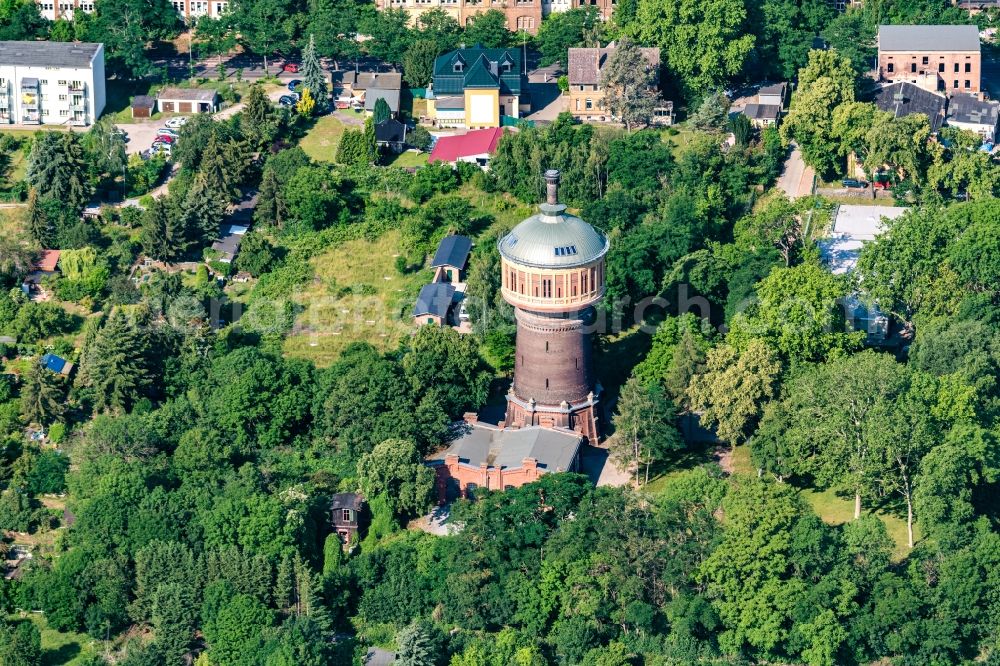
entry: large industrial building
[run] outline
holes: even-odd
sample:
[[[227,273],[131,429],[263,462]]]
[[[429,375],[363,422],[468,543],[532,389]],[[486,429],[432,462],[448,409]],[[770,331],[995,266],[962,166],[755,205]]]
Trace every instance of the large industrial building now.
[[[981,90],[981,50],[979,32],[977,25],[881,25],[878,30],[878,80],[895,83],[908,82],[930,91],[949,94],[964,93],[980,94]]]
[[[0,123],[86,126],[92,124],[102,113],[106,102],[104,60],[104,45],[99,43],[73,43],[41,41],[2,41],[0,45]]]

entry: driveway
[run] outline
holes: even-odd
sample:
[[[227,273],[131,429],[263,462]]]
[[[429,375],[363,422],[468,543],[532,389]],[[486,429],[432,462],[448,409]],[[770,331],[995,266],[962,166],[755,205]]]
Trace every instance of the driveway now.
[[[609,457],[609,452],[606,448],[584,445],[580,452],[580,462],[581,472],[589,477],[592,483],[598,486],[624,486],[631,483],[632,477],[628,471],[620,470]]]
[[[155,121],[132,123],[120,123],[116,126],[127,133],[128,141],[126,144],[126,152],[131,155],[149,149],[151,144],[157,135],[159,129],[163,127],[164,118]]]
[[[554,121],[561,112],[568,110],[568,97],[562,96],[556,83],[529,83],[528,86],[533,112],[525,118],[529,120],[540,121]]]
[[[777,186],[792,200],[804,196],[808,196],[811,192],[815,173],[813,169],[805,164],[798,146],[793,143],[791,153],[786,160],[783,170],[778,179]]]

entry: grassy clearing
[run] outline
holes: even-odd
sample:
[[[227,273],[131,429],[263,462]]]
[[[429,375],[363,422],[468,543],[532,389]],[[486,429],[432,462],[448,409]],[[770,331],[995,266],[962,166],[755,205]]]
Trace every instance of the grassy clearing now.
[[[332,114],[320,118],[301,140],[299,145],[311,159],[318,161],[333,162],[339,140],[345,129],[344,123]]]
[[[666,130],[662,133],[663,141],[670,145],[676,158],[690,143],[697,133],[692,128],[685,123],[673,125],[673,129],[677,130],[677,134],[671,134],[669,130]]]
[[[410,311],[421,286],[429,282],[432,276],[430,270],[421,270],[402,275],[395,270],[395,261],[400,245],[400,233],[393,230],[374,242],[361,239],[347,242],[312,259],[316,278],[292,298],[304,308],[296,320],[296,330],[285,339],[284,351],[290,356],[309,359],[319,366],[327,366],[334,362],[345,347],[354,342],[365,341],[383,350],[394,349],[413,329]]]
[[[429,154],[424,152],[405,151],[397,155],[393,155],[385,157],[385,165],[406,168],[421,167],[427,165]]]
[[[42,666],[72,666],[83,663],[86,659],[102,653],[102,643],[84,634],[69,632],[60,632],[48,626],[46,618],[42,615],[33,613],[25,617],[15,615],[8,618],[13,622],[30,622],[38,628],[41,634],[41,645],[42,649],[41,662]]]
[[[803,496],[810,504],[823,521],[832,525],[839,525],[854,519],[854,508],[853,497],[840,496],[835,490],[820,491],[807,489],[802,491]],[[907,544],[907,531],[905,518],[876,509],[875,513],[886,526],[889,536],[894,540],[896,547],[893,553],[893,559],[898,562],[908,555],[909,551]],[[914,531],[915,543],[921,539],[919,524],[914,524]]]
[[[6,129],[0,130],[0,135],[4,134],[8,134],[20,139],[27,139],[32,137],[36,132],[43,131],[67,131],[65,127],[44,125],[46,126],[41,126],[37,129]]]
[[[731,459],[733,474],[756,474],[756,471],[751,461],[749,446],[738,446],[733,448]]]
[[[0,236],[8,237],[16,235],[20,233],[24,230],[24,207],[4,207],[0,209]]]

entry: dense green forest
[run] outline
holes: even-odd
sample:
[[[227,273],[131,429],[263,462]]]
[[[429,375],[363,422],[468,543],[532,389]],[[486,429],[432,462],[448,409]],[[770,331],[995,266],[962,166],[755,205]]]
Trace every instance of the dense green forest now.
[[[666,84],[690,111],[681,128],[630,131],[558,121],[505,134],[488,172],[469,166],[380,167],[370,124],[346,130],[335,154],[311,157],[301,145],[317,121],[308,114],[273,107],[259,86],[250,87],[241,112],[222,121],[200,115],[184,125],[171,159],[180,166],[159,197],[147,196],[170,168],[162,158],[129,162],[108,121],[84,133],[5,134],[0,143],[4,180],[23,162],[23,176],[9,187],[26,204],[0,221],[0,337],[0,422],[0,550],[28,542],[34,556],[0,584],[0,666],[49,663],[200,666],[350,664],[378,645],[409,666],[751,664],[953,664],[1000,661],[1000,508],[996,505],[1000,392],[1000,170],[970,135],[947,131],[934,143],[924,119],[887,117],[865,101],[859,77],[879,23],[968,21],[949,1],[874,1],[839,15],[823,0],[621,0],[610,24],[579,9],[548,19],[533,42],[544,61],[559,60],[568,47],[623,35],[664,49]],[[410,525],[434,505],[434,477],[422,460],[448,440],[449,423],[501,396],[512,367],[514,326],[501,297],[495,241],[542,199],[543,170],[560,169],[564,202],[612,239],[595,365],[615,405],[606,416],[612,460],[635,473],[635,484],[595,487],[584,476],[557,473],[518,489],[454,503],[447,535],[430,534]],[[363,52],[402,65],[410,85],[426,84],[428,59],[460,42],[522,43],[489,13],[463,29],[437,14],[411,29],[398,13],[351,1],[237,0],[226,19],[201,19],[195,31],[206,53],[240,45],[258,57],[295,53],[310,33],[321,55],[350,58]],[[403,285],[384,308],[386,320],[403,327],[437,241],[452,231],[476,238],[467,281],[473,334],[431,327],[394,337],[372,327],[324,357],[289,345],[321,325],[311,300],[371,304],[379,278]],[[894,168],[893,194],[912,208],[862,251],[857,273],[835,277],[822,265],[815,241],[828,232],[834,202],[811,196],[790,202],[774,190],[791,139],[823,176],[841,175],[849,155]],[[9,37],[108,38],[109,66],[123,78],[151,73],[146,45],[180,30],[170,4],[99,0],[95,15],[47,26],[31,2],[0,7],[0,31]],[[727,119],[726,85],[795,76],[799,85],[783,129],[758,131]],[[891,315],[903,346],[869,349],[842,306],[856,292]],[[257,191],[254,223],[232,268],[208,250],[232,204]],[[331,495],[359,491],[368,499],[373,520],[361,539],[344,549],[328,523]],[[61,249],[60,275],[45,279],[51,300],[29,300],[19,286],[43,247]],[[328,275],[340,251],[394,270],[340,282]],[[94,193],[123,187],[143,204],[80,217]],[[721,454],[681,438],[679,424],[694,413],[722,439]],[[58,654],[42,643],[52,635],[79,636],[80,654]],[[195,267],[130,275],[139,258]],[[46,352],[76,364],[67,378],[40,365]],[[236,270],[250,275],[245,285],[222,280]],[[811,50],[819,34],[833,50]]]

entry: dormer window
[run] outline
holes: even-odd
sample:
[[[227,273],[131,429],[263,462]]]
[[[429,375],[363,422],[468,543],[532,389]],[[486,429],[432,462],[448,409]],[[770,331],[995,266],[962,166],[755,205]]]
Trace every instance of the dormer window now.
[[[463,70],[463,63],[459,61],[460,62],[455,62],[453,65],[453,72],[457,73],[461,73]]]
[[[509,73],[511,70],[511,63],[509,62],[504,62],[502,65],[502,71],[505,73]]]

